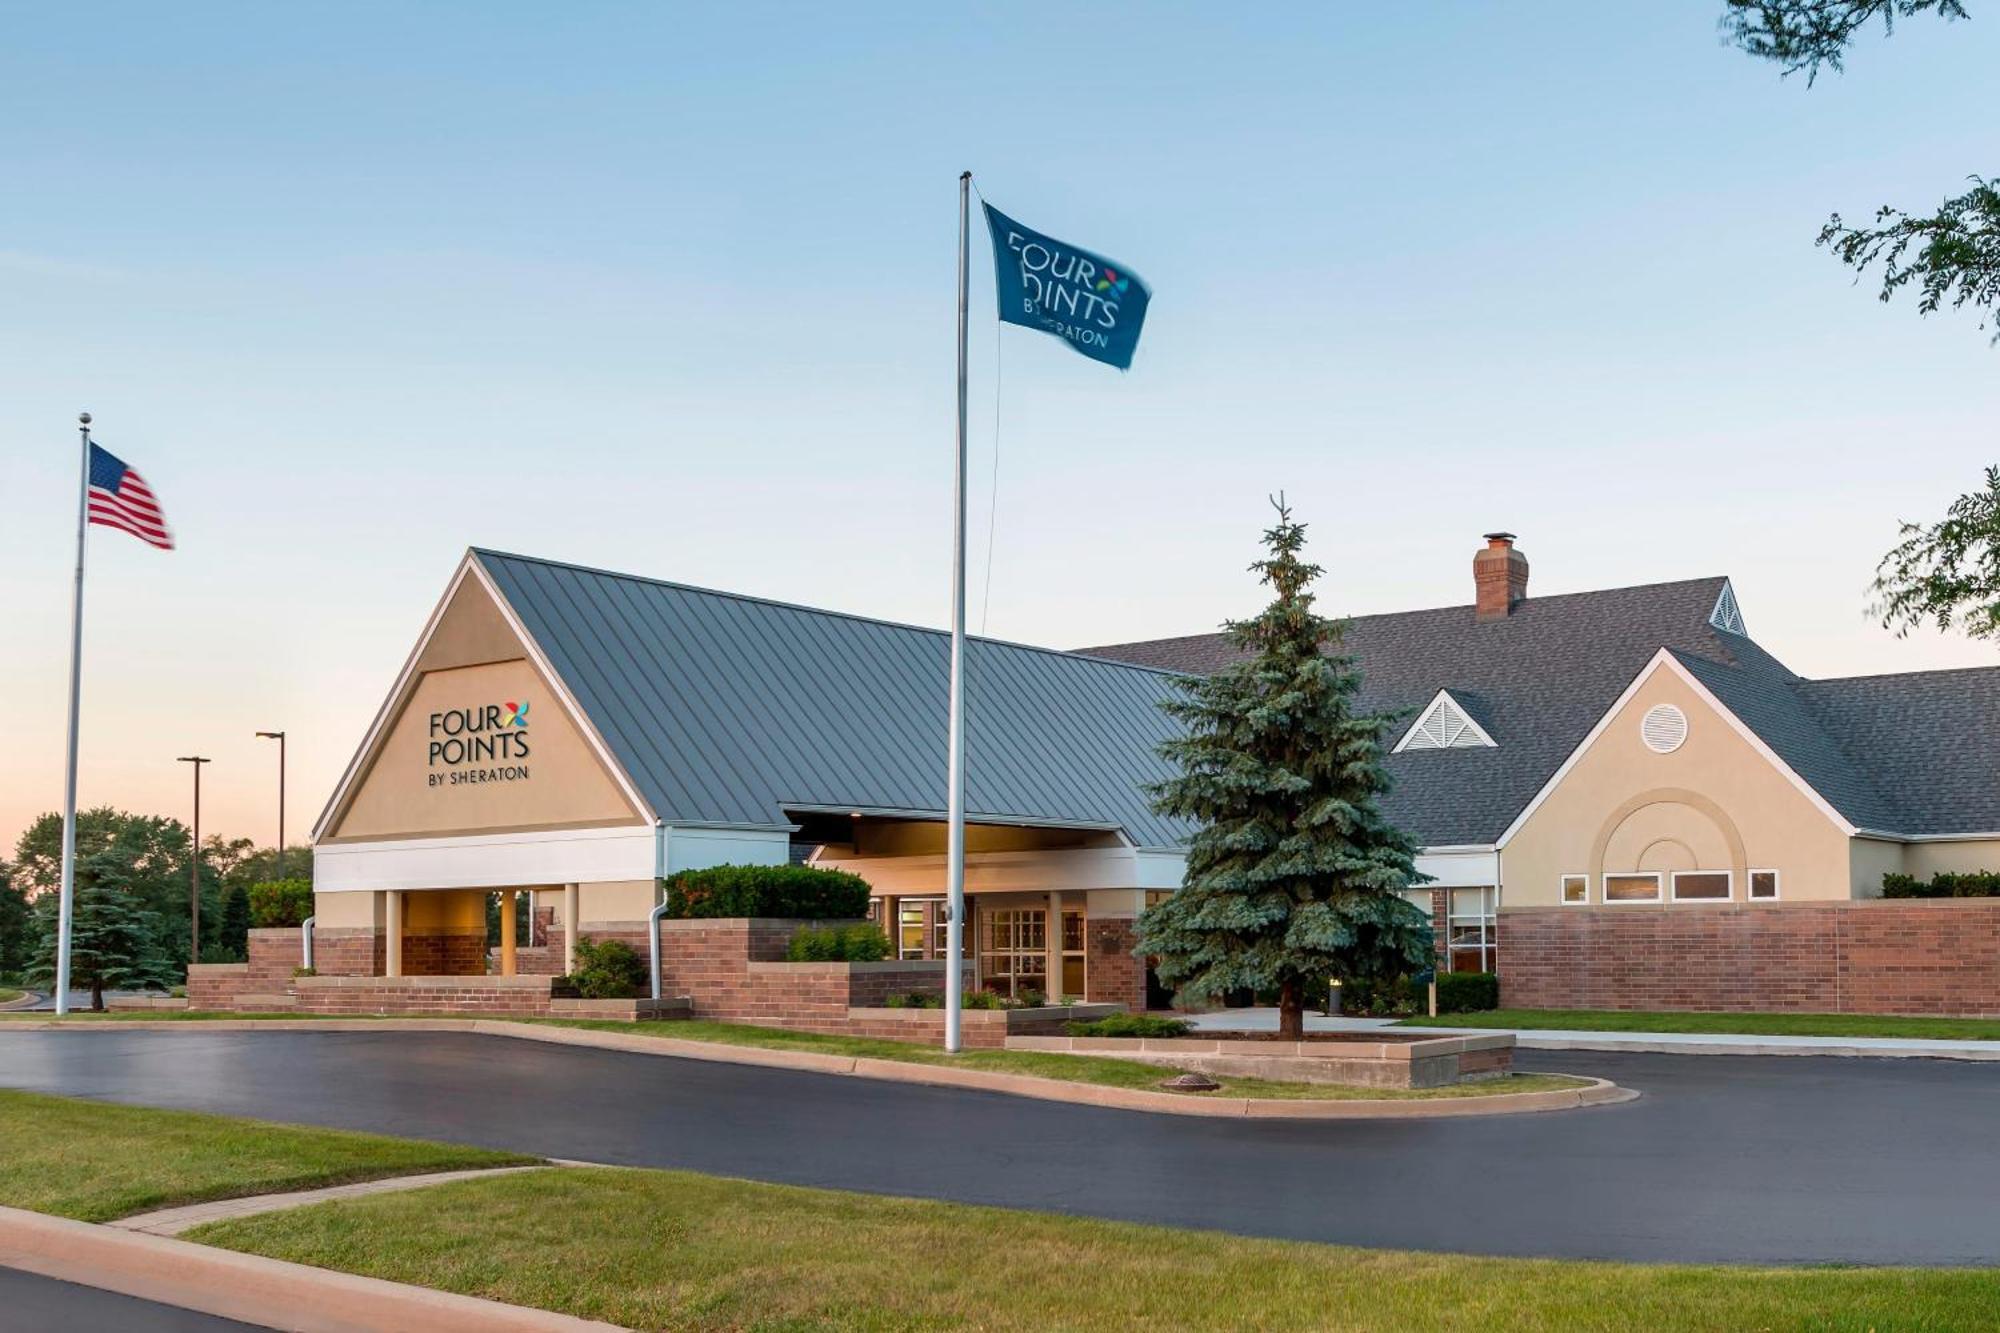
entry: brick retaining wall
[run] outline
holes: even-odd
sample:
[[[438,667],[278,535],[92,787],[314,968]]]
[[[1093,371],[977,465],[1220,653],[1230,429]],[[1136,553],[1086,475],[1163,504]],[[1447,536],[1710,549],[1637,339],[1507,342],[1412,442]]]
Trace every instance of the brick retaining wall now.
[[[403,1015],[500,1018],[546,1016],[551,1012],[550,980],[546,977],[436,976],[400,977],[314,977],[298,978],[293,984],[298,1012],[325,1015]]]
[[[1729,906],[1594,906],[1515,909],[1503,913],[1505,943],[1500,960],[1501,1003],[1507,1007],[1746,1012],[1767,1011],[1928,1015],[2000,1015],[2000,899],[1947,899],[1773,903]]]

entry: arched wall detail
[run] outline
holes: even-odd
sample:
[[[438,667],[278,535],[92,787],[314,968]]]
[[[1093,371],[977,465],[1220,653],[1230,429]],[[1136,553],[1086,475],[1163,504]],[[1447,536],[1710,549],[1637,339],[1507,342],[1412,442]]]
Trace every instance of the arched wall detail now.
[[[1621,827],[1638,811],[1654,805],[1673,804],[1684,806],[1705,817],[1721,835],[1727,848],[1736,895],[1742,895],[1747,884],[1748,861],[1744,840],[1734,821],[1719,804],[1701,793],[1682,788],[1656,788],[1634,795],[1611,812],[1601,825],[1593,841],[1589,869],[1594,883],[1601,883],[1606,870],[1605,859],[1611,841]]]

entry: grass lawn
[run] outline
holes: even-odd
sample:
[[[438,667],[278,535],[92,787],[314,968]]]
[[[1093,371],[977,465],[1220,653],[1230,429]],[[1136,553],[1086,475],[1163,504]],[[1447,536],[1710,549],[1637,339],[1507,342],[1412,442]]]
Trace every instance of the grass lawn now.
[[[187,1235],[207,1244],[584,1316],[643,1330],[982,1328],[1103,1330],[1158,1329],[1950,1329],[1992,1326],[2000,1277],[1985,1270],[1759,1269],[1483,1259],[1252,1240],[1208,1233],[729,1180],[680,1172],[576,1169],[472,1181],[212,1224]]]
[[[0,1090],[0,1204],[87,1221],[100,1221],[182,1204],[430,1171],[503,1165],[534,1160],[510,1154],[363,1134],[296,1127],[186,1112],[158,1110]]]
[[[670,1020],[635,1023],[598,1020],[535,1020],[552,1025],[768,1048],[870,1058],[926,1065],[941,1065],[1151,1091],[1177,1071],[1152,1064],[1110,1057],[1034,1051],[970,1050],[953,1055],[928,1044],[804,1033],[781,1029],[693,1020]],[[1564,1076],[1536,1074],[1431,1089],[1405,1090],[1270,1081],[1250,1078],[1220,1078],[1217,1092],[1180,1094],[1197,1097],[1352,1100],[1411,1100],[1533,1092],[1582,1086],[1586,1080]]]
[[[21,999],[24,993],[20,990],[0,987],[0,1006]]]
[[[1403,1019],[1402,1026],[1514,1028],[1638,1032],[1676,1032],[1724,1034],[2000,1040],[2000,1019],[1909,1017],[1844,1014],[1744,1014],[1568,1010],[1502,1009],[1490,1011]]]

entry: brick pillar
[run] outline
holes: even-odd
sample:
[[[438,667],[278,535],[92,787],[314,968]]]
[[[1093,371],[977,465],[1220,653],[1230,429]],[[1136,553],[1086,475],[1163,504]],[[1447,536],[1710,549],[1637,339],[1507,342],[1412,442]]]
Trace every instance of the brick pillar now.
[[[1092,1002],[1118,1003],[1135,1012],[1143,1011],[1146,999],[1144,962],[1134,953],[1136,934],[1134,918],[1090,915],[1084,924],[1087,961],[1087,999]]]

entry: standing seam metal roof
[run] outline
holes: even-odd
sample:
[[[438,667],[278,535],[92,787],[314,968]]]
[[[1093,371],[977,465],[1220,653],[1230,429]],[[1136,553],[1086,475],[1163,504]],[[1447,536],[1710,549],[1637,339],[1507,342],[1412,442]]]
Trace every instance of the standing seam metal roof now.
[[[945,806],[949,636],[941,632],[476,548],[472,554],[521,621],[654,811],[665,821],[770,826],[787,824],[786,808],[882,809],[943,814]],[[1153,813],[1144,790],[1171,771],[1156,749],[1175,729],[1158,705],[1175,692],[1171,672],[970,637],[966,661],[967,809],[971,819],[1120,828],[1139,847],[1172,847],[1186,841],[1188,826]]]

